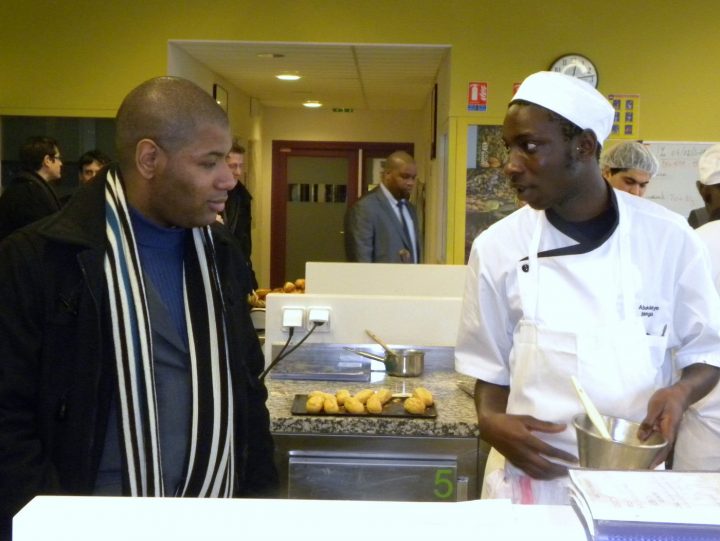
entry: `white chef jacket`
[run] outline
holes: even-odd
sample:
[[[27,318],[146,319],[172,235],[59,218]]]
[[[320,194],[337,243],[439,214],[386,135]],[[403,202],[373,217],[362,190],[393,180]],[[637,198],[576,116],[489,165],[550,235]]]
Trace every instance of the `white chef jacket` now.
[[[619,220],[627,220],[630,232],[630,256],[637,275],[632,278],[638,285],[634,303],[648,335],[667,337],[667,351],[662,362],[662,376],[657,382],[658,387],[669,384],[674,371],[695,363],[707,363],[720,367],[720,301],[711,280],[707,255],[699,239],[682,217],[648,200],[613,189],[611,199],[618,208]],[[518,262],[527,256],[531,237],[538,219],[545,220],[540,246],[540,259],[544,251],[575,246],[579,244],[552,226],[543,212],[526,205],[480,234],[474,241],[469,260],[465,292],[455,355],[457,371],[494,384],[508,386],[510,381],[509,359],[516,327],[523,316],[519,297],[517,274]],[[563,291],[541,291],[537,303],[551,303],[555,310],[566,309],[572,318],[594,320],[608,307],[593,306],[570,282]],[[578,414],[582,408],[578,401]]]
[[[711,271],[714,282],[718,291],[720,291],[720,220],[715,220],[707,223],[695,230],[695,231],[708,249],[711,267]]]
[[[690,406],[685,415],[678,434],[675,451],[674,469],[685,470],[720,470],[720,384],[705,397],[696,403]],[[717,290],[720,291],[720,220],[709,222],[695,230],[708,249],[711,265],[712,276]]]

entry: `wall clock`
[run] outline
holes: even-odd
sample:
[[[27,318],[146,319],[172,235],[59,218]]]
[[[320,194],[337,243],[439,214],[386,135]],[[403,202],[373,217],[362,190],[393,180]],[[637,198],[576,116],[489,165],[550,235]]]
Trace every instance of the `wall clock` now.
[[[584,56],[579,54],[572,53],[561,56],[551,63],[550,68],[551,71],[557,72],[576,77],[587,82],[597,89],[598,83],[598,72],[596,66],[591,60]]]

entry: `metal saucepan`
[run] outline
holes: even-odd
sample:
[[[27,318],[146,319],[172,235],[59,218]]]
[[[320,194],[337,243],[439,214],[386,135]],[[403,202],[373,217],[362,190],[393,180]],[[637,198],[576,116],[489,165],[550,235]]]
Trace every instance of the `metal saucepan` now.
[[[382,362],[384,363],[386,373],[391,376],[408,377],[416,377],[422,374],[424,367],[424,351],[415,349],[397,349],[386,352],[386,356],[384,357],[363,351],[354,349],[346,346],[345,349],[361,356]]]

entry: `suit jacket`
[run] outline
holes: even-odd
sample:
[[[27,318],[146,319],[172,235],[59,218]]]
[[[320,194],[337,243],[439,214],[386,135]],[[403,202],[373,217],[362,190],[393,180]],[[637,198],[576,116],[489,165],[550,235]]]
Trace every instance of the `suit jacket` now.
[[[404,232],[402,225],[384,192],[379,187],[364,195],[354,206],[347,211],[345,218],[345,245],[347,261],[354,262],[413,263],[411,241]],[[418,225],[417,215],[413,206],[408,203],[407,208],[412,218],[417,242],[416,250],[420,261],[420,248],[422,241]]]

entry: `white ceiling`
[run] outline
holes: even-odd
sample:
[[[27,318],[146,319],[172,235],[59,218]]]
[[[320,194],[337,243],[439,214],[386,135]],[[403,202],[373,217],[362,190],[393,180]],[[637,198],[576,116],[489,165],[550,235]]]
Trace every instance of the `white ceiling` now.
[[[422,109],[436,79],[440,65],[450,50],[450,46],[440,45],[318,44],[314,43],[203,41],[173,41],[175,45],[244,92],[269,107],[301,107],[304,100],[320,100],[325,108],[352,108],[356,110],[418,110]],[[282,72],[296,72],[303,77],[297,81],[280,81],[274,76]],[[273,53],[282,57],[266,58],[257,55]]]

